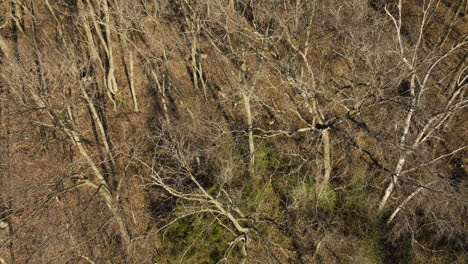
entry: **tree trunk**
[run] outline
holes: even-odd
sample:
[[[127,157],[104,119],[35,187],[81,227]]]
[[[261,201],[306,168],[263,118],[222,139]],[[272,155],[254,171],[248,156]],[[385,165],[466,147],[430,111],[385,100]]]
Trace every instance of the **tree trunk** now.
[[[255,149],[254,145],[253,128],[253,124],[251,111],[250,102],[250,95],[247,95],[247,91],[242,90],[242,96],[244,103],[244,107],[247,119],[247,131],[248,135],[249,153],[249,162],[248,167],[250,176],[252,177],[254,176],[254,172],[255,158],[254,153]]]
[[[319,198],[322,193],[324,189],[329,183],[332,168],[331,165],[330,141],[329,136],[329,129],[325,129],[322,133],[323,149],[323,158],[324,172],[322,180],[317,184],[319,184],[317,192],[317,197]]]

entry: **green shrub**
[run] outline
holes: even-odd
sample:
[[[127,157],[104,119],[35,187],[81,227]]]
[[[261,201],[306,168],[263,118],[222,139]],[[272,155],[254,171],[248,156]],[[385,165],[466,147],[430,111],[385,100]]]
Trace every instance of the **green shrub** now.
[[[281,164],[281,156],[271,147],[267,145],[259,145],[256,149],[254,154],[255,156],[255,169],[256,173],[260,173],[261,174],[265,172],[267,170],[274,170],[278,169]]]
[[[317,208],[327,211],[331,211],[334,210],[337,199],[337,193],[333,190],[331,189],[330,185],[326,184],[328,185],[323,186],[323,188],[319,198],[317,202]]]
[[[257,183],[248,185],[244,191],[241,204],[241,210],[248,214],[260,214],[264,217],[274,218],[278,217],[279,213],[279,207],[276,201],[278,200],[272,185],[270,182],[265,183],[261,183],[261,181],[257,181]]]
[[[210,215],[195,215],[182,218],[169,226],[164,234],[163,249],[167,263],[174,261],[178,263],[216,263],[222,258],[229,245],[228,244],[233,238],[232,234],[219,224],[219,222]]]
[[[370,178],[367,171],[368,170],[367,165],[360,164],[356,164],[355,170],[352,172],[350,182],[349,184],[341,194],[341,209],[345,214],[349,214],[354,215],[360,218],[364,217],[369,220],[377,218],[375,207],[377,203],[378,197],[375,192],[370,189],[369,182]]]
[[[361,264],[365,264],[382,263],[383,259],[383,256],[380,248],[379,247],[378,241],[370,239],[366,239],[359,241],[356,245],[354,251],[355,253],[352,259],[352,263]]]

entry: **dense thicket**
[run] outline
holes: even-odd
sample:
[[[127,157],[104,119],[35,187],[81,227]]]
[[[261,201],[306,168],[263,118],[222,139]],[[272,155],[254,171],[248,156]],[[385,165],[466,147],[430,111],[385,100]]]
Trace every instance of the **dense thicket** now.
[[[178,0],[3,0],[0,9],[0,263],[464,263],[467,256],[467,131],[468,43],[467,1],[342,0],[222,0],[200,1]]]

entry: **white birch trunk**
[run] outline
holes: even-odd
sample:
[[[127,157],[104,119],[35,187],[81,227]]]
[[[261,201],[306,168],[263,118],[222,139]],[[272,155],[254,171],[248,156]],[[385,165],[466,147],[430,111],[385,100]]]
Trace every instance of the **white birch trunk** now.
[[[391,215],[387,221],[387,224],[390,224],[402,208],[415,196],[424,189],[429,186],[433,184],[435,182],[432,182],[430,183],[420,187],[415,191],[408,196],[394,211]]]
[[[406,150],[406,145],[405,143],[407,139],[412,120],[413,115],[416,107],[417,101],[417,97],[415,93],[415,82],[416,74],[412,74],[410,82],[410,91],[412,98],[411,106],[405,119],[404,127],[402,133],[399,144],[400,148],[403,152],[400,156],[390,182],[385,190],[384,194],[379,204],[378,210],[382,211],[391,195],[406,161],[407,156],[411,153],[413,149]]]

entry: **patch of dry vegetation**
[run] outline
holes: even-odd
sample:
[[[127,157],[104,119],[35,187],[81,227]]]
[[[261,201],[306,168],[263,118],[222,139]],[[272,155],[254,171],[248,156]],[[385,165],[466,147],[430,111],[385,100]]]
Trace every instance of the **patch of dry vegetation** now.
[[[462,263],[467,254],[467,128],[468,47],[467,0],[311,1],[228,0],[198,1],[179,0],[173,1],[87,0],[65,1],[6,0],[0,6],[0,263]]]

